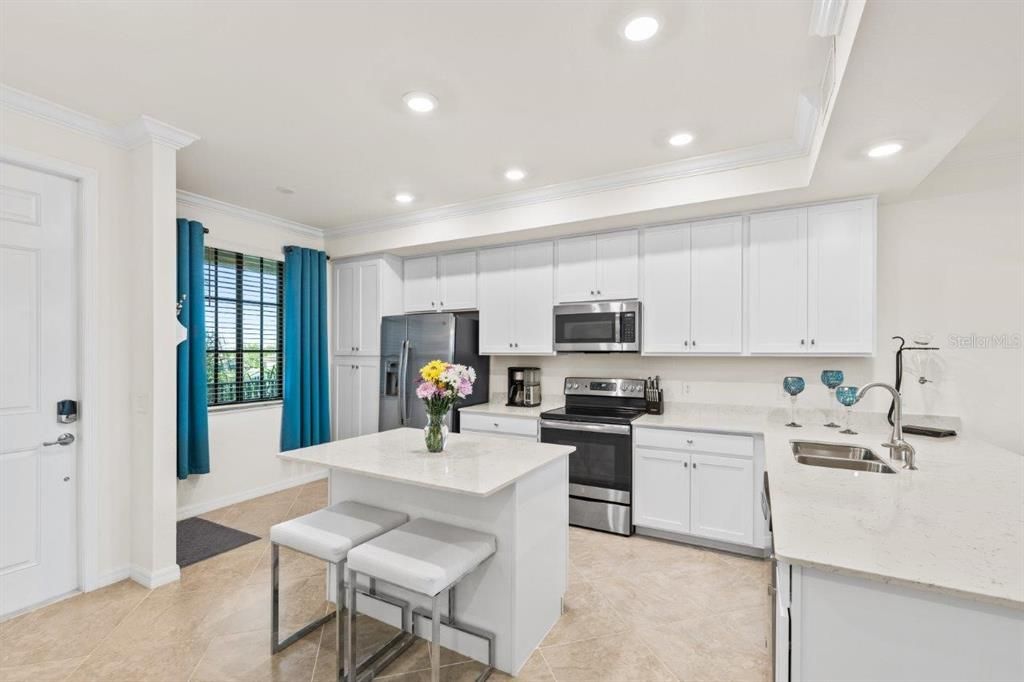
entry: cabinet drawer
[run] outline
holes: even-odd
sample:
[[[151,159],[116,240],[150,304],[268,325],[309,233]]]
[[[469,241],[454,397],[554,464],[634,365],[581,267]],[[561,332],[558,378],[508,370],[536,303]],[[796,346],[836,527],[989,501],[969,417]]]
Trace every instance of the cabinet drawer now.
[[[635,428],[636,445],[641,446],[752,457],[754,450],[754,438],[749,436],[730,435],[678,430],[642,428]]]
[[[533,418],[528,418],[497,416],[472,413],[461,413],[460,418],[460,427],[462,431],[470,431],[536,437],[537,433],[537,420]]]

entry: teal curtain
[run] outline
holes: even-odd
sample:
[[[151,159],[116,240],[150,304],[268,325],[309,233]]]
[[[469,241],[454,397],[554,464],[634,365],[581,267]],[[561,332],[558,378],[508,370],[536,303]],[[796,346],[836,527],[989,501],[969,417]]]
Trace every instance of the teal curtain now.
[[[292,246],[285,247],[284,285],[284,339],[283,412],[281,438],[281,451],[324,443],[330,440],[326,289],[326,254],[321,251]]]
[[[210,472],[208,436],[204,293],[204,228],[201,223],[179,218],[177,222],[177,285],[180,308],[178,319],[187,330],[187,339],[177,346],[177,478],[185,479],[192,474],[206,474]]]

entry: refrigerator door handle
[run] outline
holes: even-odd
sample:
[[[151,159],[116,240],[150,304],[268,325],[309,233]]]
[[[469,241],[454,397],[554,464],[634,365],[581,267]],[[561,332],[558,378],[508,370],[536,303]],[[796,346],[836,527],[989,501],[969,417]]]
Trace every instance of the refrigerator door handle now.
[[[398,394],[400,424],[404,426],[408,418],[407,411],[407,398],[406,394],[407,388],[406,384],[408,368],[409,354],[409,342],[407,339],[402,342],[399,364],[399,396]]]

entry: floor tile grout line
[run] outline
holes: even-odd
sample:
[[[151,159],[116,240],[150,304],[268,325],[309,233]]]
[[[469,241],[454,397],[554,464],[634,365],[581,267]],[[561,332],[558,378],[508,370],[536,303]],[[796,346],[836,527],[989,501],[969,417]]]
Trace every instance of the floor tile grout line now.
[[[554,682],[559,682],[554,670],[544,655],[540,647],[534,650],[540,657],[541,660],[545,667],[548,671],[551,677]]]
[[[313,682],[316,676],[316,670],[323,644],[323,640],[326,630],[326,626],[322,626],[320,632],[320,636],[317,647],[316,654],[314,658],[313,664],[310,677],[310,682]],[[337,616],[335,620],[340,620]],[[273,653],[271,657],[273,659]]]
[[[153,593],[154,589],[146,588],[148,590],[147,594],[140,599],[122,618],[118,620],[104,636],[100,638],[97,642],[82,659],[82,661],[72,670],[68,674],[64,679],[70,679],[81,667],[85,665],[92,656],[111,636],[115,630],[137,610],[146,599]],[[135,582],[126,577],[125,581],[130,581]]]

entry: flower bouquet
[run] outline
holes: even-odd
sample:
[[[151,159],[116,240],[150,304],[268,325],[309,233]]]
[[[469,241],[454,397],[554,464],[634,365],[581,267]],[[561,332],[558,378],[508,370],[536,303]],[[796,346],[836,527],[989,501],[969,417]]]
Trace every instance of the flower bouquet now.
[[[464,365],[452,364],[439,360],[433,360],[420,369],[420,378],[416,392],[417,396],[424,401],[429,423],[424,429],[427,451],[434,453],[443,451],[446,445],[448,430],[446,417],[451,408],[457,400],[471,395],[476,376],[475,369]]]

